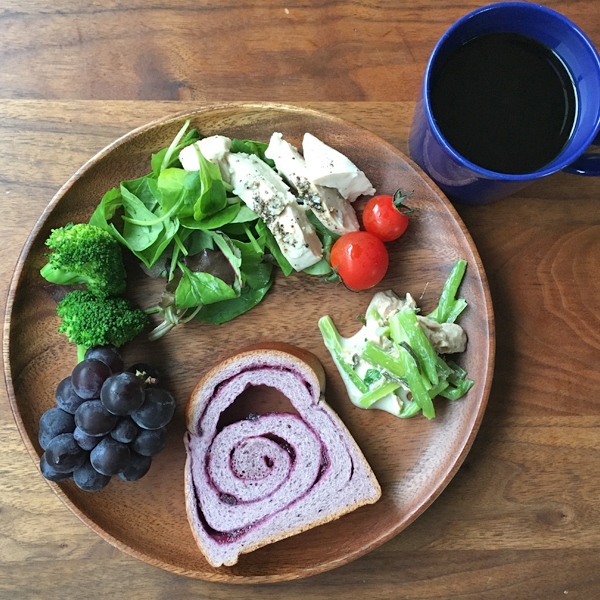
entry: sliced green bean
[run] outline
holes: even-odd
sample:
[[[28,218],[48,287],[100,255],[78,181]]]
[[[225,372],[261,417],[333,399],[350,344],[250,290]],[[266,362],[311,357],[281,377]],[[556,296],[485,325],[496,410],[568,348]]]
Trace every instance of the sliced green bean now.
[[[406,372],[405,377],[408,382],[413,399],[421,408],[425,417],[431,420],[435,415],[435,410],[427,389],[424,385],[416,366],[415,362],[411,355],[403,349],[400,350],[399,360],[403,368]]]
[[[398,416],[405,419],[413,417],[418,414],[421,409],[418,404],[414,400],[409,402],[404,402],[401,412]]]
[[[445,322],[450,323],[454,323],[458,317],[464,310],[468,306],[466,300],[460,298],[455,301]]]
[[[361,352],[361,356],[368,362],[382,369],[386,370],[393,375],[402,379],[406,379],[406,373],[398,359],[392,356],[371,342],[367,342]],[[407,353],[403,349],[402,352]]]
[[[405,307],[404,309],[390,318],[390,328],[393,340],[399,345],[406,338],[409,345],[417,356],[422,367],[431,382],[434,386],[438,384],[439,380],[437,369],[437,355],[423,330],[419,325],[415,311],[411,308]]]
[[[430,389],[428,392],[431,399],[433,400],[436,396],[440,394],[449,387],[450,384],[445,380],[440,380],[438,384]]]
[[[400,384],[394,382],[390,382],[382,385],[366,394],[360,398],[359,402],[366,408],[368,408],[377,401],[384,397],[393,392],[400,387]]]
[[[444,285],[437,309],[432,312],[428,317],[440,323],[446,323],[456,300],[456,295],[466,269],[467,262],[461,259],[457,261]]]
[[[446,389],[438,394],[448,399],[455,400],[460,398],[467,393],[470,388],[474,385],[473,381],[465,379],[459,383],[456,387],[450,387]]]
[[[369,392],[369,388],[365,383],[358,375],[351,364],[350,364],[343,358],[341,345],[339,339],[339,334],[333,322],[329,316],[324,316],[319,320],[318,324],[322,334],[326,346],[337,364],[359,391],[365,394]]]

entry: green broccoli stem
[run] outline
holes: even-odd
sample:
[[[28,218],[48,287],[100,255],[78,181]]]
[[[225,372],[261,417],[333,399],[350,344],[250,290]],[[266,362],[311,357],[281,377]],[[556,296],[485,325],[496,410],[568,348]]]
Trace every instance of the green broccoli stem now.
[[[78,359],[78,363],[82,362],[85,358],[85,354],[88,349],[88,347],[87,346],[78,344],[77,347]]]
[[[87,283],[87,279],[73,272],[67,271],[63,269],[54,267],[51,263],[47,263],[40,271],[40,273],[48,282],[63,285],[75,285]]]

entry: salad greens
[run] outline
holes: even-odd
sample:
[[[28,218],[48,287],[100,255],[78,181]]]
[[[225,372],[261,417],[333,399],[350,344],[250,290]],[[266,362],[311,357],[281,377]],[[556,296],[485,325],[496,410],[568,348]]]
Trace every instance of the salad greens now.
[[[436,415],[432,400],[438,395],[452,400],[459,399],[475,384],[466,378],[467,372],[450,360],[445,360],[437,351],[444,345],[444,352],[464,351],[466,340],[463,330],[453,322],[467,305],[465,299],[457,299],[456,295],[466,269],[466,261],[458,260],[444,286],[438,306],[427,318],[417,315],[418,309],[409,294],[404,302],[391,292],[377,293],[367,309],[366,318],[361,317],[362,328],[353,338],[342,338],[329,316],[322,317],[318,323],[325,343],[343,379],[352,403],[363,408],[381,408],[401,418],[409,418],[421,412],[430,419]],[[442,345],[426,334],[433,329],[444,340]]]
[[[150,339],[157,339],[178,324],[187,322],[194,318],[207,323],[224,323],[248,311],[262,300],[272,284],[274,265],[278,265],[286,276],[295,271],[282,253],[273,235],[264,222],[233,193],[231,186],[222,180],[219,167],[206,159],[195,145],[200,167],[198,171],[184,171],[178,157],[183,148],[198,141],[201,136],[196,130],[188,130],[188,120],[169,146],[151,157],[151,173],[133,180],[125,181],[105,194],[90,220],[91,224],[104,230],[134,254],[152,274],[163,264],[159,271],[166,279],[165,290],[158,304],[146,312],[160,314],[164,320],[150,335]],[[254,154],[274,169],[274,163],[263,155],[268,144],[255,141],[233,139],[230,151]],[[328,250],[337,237],[314,219],[319,226],[319,234]],[[312,268],[312,274],[329,273],[331,268],[326,259]],[[201,252],[206,259],[199,268],[195,259]],[[228,265],[223,272],[223,256]],[[229,274],[234,278],[232,282],[227,281]]]

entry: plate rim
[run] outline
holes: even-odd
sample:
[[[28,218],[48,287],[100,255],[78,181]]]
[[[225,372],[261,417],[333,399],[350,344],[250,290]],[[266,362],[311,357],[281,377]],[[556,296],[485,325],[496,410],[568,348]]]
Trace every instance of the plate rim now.
[[[459,227],[472,252],[482,284],[488,328],[488,343],[484,385],[472,427],[456,458],[427,499],[406,515],[395,526],[367,544],[339,558],[314,567],[298,568],[293,572],[276,575],[237,575],[229,572],[219,573],[190,570],[150,556],[115,538],[84,513],[63,491],[57,483],[43,479],[65,506],[102,539],[129,555],[148,564],[176,574],[211,582],[242,584],[253,583],[257,584],[272,583],[295,580],[323,573],[352,562],[394,537],[411,524],[431,505],[448,485],[464,461],[473,444],[480,427],[489,397],[494,372],[496,342],[494,314],[488,280],[477,248],[462,219],[452,204],[433,180],[411,159],[393,145],[363,126],[324,111],[295,104],[267,102],[222,102],[201,104],[197,109],[179,111],[156,119],[129,131],[106,146],[89,159],[59,188],[38,218],[20,251],[9,285],[4,316],[2,348],[5,381],[10,408],[21,438],[31,458],[38,469],[40,457],[29,436],[18,405],[13,383],[11,363],[10,340],[11,321],[16,293],[19,286],[25,263],[36,237],[63,196],[87,171],[116,148],[153,128],[200,114],[236,109],[269,109],[292,113],[307,114],[362,131],[387,148],[409,164],[443,203]]]

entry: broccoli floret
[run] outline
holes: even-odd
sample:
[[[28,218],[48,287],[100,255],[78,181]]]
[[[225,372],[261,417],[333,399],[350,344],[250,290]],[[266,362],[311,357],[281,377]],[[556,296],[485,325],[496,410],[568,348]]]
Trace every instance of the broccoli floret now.
[[[112,345],[119,347],[136,336],[148,322],[147,314],[139,309],[132,309],[128,301],[123,298],[99,298],[89,291],[77,290],[67,294],[63,300],[57,305],[57,314],[63,320],[58,331],[66,334],[70,341],[77,344],[79,362],[83,359],[86,350],[91,347],[99,345]]]
[[[51,283],[76,285],[86,284],[90,292],[101,298],[114,295],[119,295],[124,293],[126,273],[119,244],[109,233],[98,227],[87,224],[74,224],[70,223],[63,227],[53,230],[45,244],[54,252],[48,255],[49,261],[41,270],[41,275]]]

